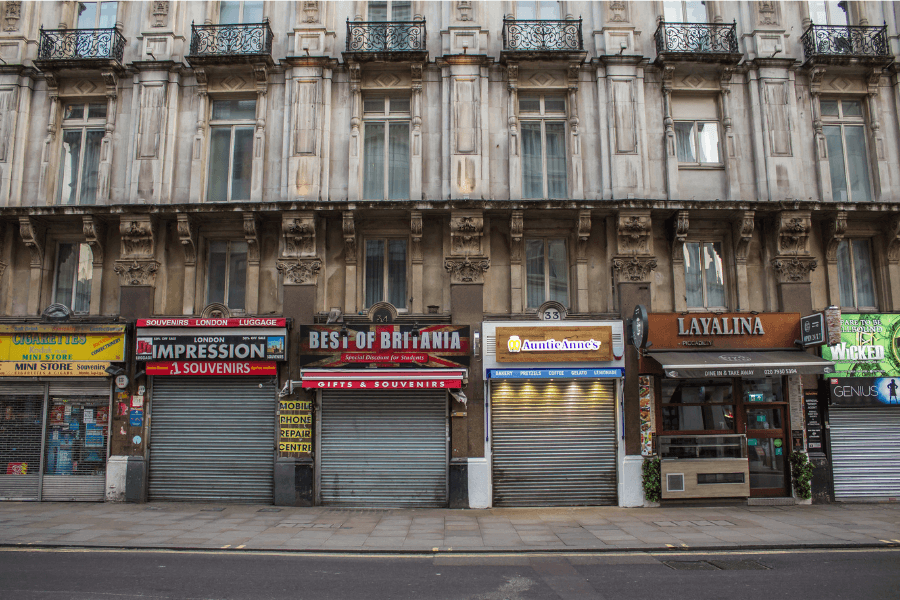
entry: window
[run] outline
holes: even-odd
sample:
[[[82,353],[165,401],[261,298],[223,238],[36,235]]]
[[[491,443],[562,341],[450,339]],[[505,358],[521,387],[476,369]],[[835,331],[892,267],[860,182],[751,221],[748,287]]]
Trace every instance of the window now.
[[[410,97],[384,96],[368,96],[363,100],[364,124],[364,154],[363,193],[365,199],[374,200],[388,199],[393,200],[409,200],[410,166]]]
[[[117,2],[77,2],[77,9],[78,11],[76,29],[103,29],[114,28],[116,24]]]
[[[207,303],[220,303],[235,311],[243,311],[245,306],[247,271],[247,260],[248,244],[244,241],[228,241],[214,240],[209,243]]]
[[[860,309],[877,309],[873,276],[873,267],[869,239],[852,239],[839,242],[837,250],[838,275],[840,292],[840,302],[842,307]]]
[[[95,204],[97,198],[98,186],[101,142],[105,134],[107,107],[106,103],[78,103],[65,105],[62,124],[62,147],[58,185],[57,200],[58,204]]]
[[[677,1],[668,0],[664,2],[664,20],[668,23],[709,23],[707,13],[706,2],[697,0]]]
[[[829,0],[813,0],[808,2],[810,18],[813,24],[823,25],[848,26],[847,4],[846,0],[837,1]]]
[[[683,247],[685,278],[685,286],[686,304],[688,308],[722,309],[726,308],[723,259],[721,242],[686,242]]]
[[[412,12],[411,1],[407,0],[376,0],[368,2],[368,20],[375,22],[404,21],[412,21]]]
[[[561,14],[559,2],[554,0],[521,0],[516,3],[516,20],[561,20]]]
[[[88,313],[90,309],[91,290],[93,269],[93,258],[92,251],[89,245],[85,243],[60,243],[58,249],[54,290],[54,302],[64,305],[75,313]]]
[[[213,101],[210,131],[209,177],[207,199],[213,201],[250,200],[252,169],[252,151],[256,112],[256,100],[231,99]]]
[[[526,265],[527,307],[533,309],[537,308],[547,301],[556,301],[568,306],[568,265],[565,240],[561,239],[527,239],[525,243]]]
[[[833,199],[837,201],[870,201],[871,197],[865,128],[862,101],[856,100],[821,99],[820,106],[823,123],[823,131],[826,141],[831,179]]]
[[[232,24],[259,23],[263,22],[263,1],[249,1],[245,2],[237,1],[221,1],[220,6],[219,24]]]
[[[406,308],[407,286],[407,240],[398,238],[388,239],[370,239],[366,241],[365,250],[365,306],[369,307],[378,302],[386,301],[399,309]]]
[[[519,94],[519,113],[522,142],[522,162],[523,184],[522,194],[524,198],[564,198],[568,197],[567,180],[565,127],[566,104],[564,95],[541,95]]]
[[[735,432],[735,401],[732,381],[727,379],[694,379],[686,380],[662,379],[660,383],[661,398],[662,430],[669,432],[684,432],[688,431],[707,432],[713,431],[725,433]]]
[[[672,95],[672,113],[676,138],[676,155],[679,165],[683,167],[724,167],[723,161],[720,153],[719,114],[718,100],[715,96]]]

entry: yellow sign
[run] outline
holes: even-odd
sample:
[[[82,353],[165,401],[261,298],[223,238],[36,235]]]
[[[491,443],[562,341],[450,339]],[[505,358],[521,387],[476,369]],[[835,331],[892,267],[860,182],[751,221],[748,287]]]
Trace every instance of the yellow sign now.
[[[311,433],[310,429],[286,428],[280,429],[281,437],[285,438],[298,439],[307,438],[311,437]]]
[[[98,333],[65,333],[43,331],[8,334],[0,334],[0,361],[27,361],[31,362],[46,361],[95,361],[118,362],[124,360],[124,332]]]
[[[311,415],[280,415],[280,425],[307,425],[311,424]]]
[[[80,334],[88,334],[92,333],[103,334],[124,333],[126,328],[125,324],[79,324],[61,323],[57,324],[37,323],[20,323],[18,324],[0,324],[0,334],[19,333]]]
[[[312,451],[311,447],[311,443],[279,442],[279,452],[293,452],[308,453]]]
[[[2,361],[0,365],[0,376],[80,376],[105,377],[109,375],[105,370],[111,362],[78,362],[70,361],[60,362],[38,361]]]
[[[280,401],[280,410],[284,411],[289,410],[294,410],[309,411],[311,408],[311,403],[308,401]]]

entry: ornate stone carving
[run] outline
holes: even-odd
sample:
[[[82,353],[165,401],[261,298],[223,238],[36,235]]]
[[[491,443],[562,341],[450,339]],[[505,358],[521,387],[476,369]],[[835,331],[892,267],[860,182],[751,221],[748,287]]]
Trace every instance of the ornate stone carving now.
[[[354,216],[352,211],[343,211],[342,229],[344,242],[345,264],[357,264],[357,248]]]
[[[809,212],[788,211],[778,214],[778,254],[808,254],[809,233],[811,226],[811,218]]]
[[[4,262],[0,261],[0,277],[1,279],[3,275],[8,266],[8,264]]]
[[[21,18],[21,10],[22,2],[7,0],[5,3],[4,26],[4,30],[8,32],[13,32],[19,30],[19,21]]]
[[[652,254],[650,241],[651,231],[651,219],[649,213],[641,214],[620,213],[617,222],[619,254]]]
[[[646,282],[649,278],[650,272],[656,269],[657,265],[657,259],[653,257],[643,257],[632,256],[628,257],[617,257],[613,259],[613,268],[615,272],[617,282]]]
[[[887,246],[887,258],[890,263],[897,264],[900,260],[900,215],[894,215],[887,224],[886,236]]]
[[[511,243],[510,258],[511,262],[518,265],[523,259],[523,247],[524,213],[520,210],[514,210],[511,215],[510,226]]]
[[[672,226],[673,237],[672,260],[676,262],[683,262],[683,248],[684,244],[687,240],[687,236],[689,227],[689,213],[685,209],[677,212],[673,219]]]
[[[168,23],[169,6],[171,2],[163,0],[152,1],[152,13],[151,26],[157,28],[166,27]]]
[[[19,217],[19,231],[24,243],[29,250],[31,257],[30,263],[32,267],[40,268],[43,264],[44,250],[44,227],[34,219],[29,217]]]
[[[155,233],[153,223],[149,215],[123,215],[120,219],[120,231],[122,242],[121,255],[123,259],[142,258],[148,258],[153,257],[155,249]]]
[[[761,1],[757,3],[759,12],[759,20],[761,25],[777,25],[776,1]]]
[[[312,259],[282,260],[277,261],[276,269],[283,275],[283,285],[316,285],[317,277],[322,265],[322,261],[317,258]]]
[[[157,273],[160,263],[153,259],[125,259],[116,261],[114,269],[119,276],[121,287],[147,286],[154,286]]]
[[[319,1],[304,1],[303,4],[304,19],[306,23],[317,23],[319,19]]]
[[[744,211],[734,225],[735,261],[740,264],[745,264],[747,260],[753,232],[755,228],[755,211]]]
[[[282,228],[284,240],[284,257],[292,257],[311,256],[315,255],[316,234],[314,213],[285,213],[282,220]]]
[[[578,215],[576,237],[577,235],[576,258],[577,262],[587,262],[587,251],[591,230],[591,210],[581,210]]]
[[[835,215],[833,219],[826,221],[824,225],[825,229],[825,239],[827,240],[826,253],[826,260],[830,263],[835,263],[837,260],[837,252],[840,242],[843,241],[847,229],[848,221],[848,213],[845,211],[838,211]]]
[[[106,227],[96,216],[88,215],[83,215],[83,233],[92,251],[93,259],[93,264],[99,266],[103,264],[104,258],[104,240],[106,231]]]
[[[808,74],[809,79],[810,93],[814,95],[819,94],[821,90],[821,86],[826,72],[826,67],[819,65],[821,66],[816,66],[811,69]]]
[[[456,255],[480,255],[482,251],[482,243],[484,222],[482,214],[478,212],[465,213],[459,212],[451,215],[450,223],[451,235],[451,254]]]
[[[260,216],[251,212],[245,212],[243,215],[243,227],[245,239],[248,245],[248,262],[252,264],[258,264],[260,260],[260,238],[259,234],[260,224]]]
[[[627,3],[623,1],[612,1],[607,5],[609,9],[609,21],[616,23],[624,23],[628,21]]]
[[[451,276],[451,284],[478,284],[483,283],[483,278],[484,274],[490,267],[490,259],[485,257],[471,257],[467,256],[464,258],[445,258],[444,266]]]
[[[197,228],[190,215],[180,212],[177,216],[176,228],[185,256],[185,265],[191,266],[196,264],[197,258]]]
[[[808,283],[810,280],[810,274],[817,266],[817,259],[810,257],[795,257],[781,257],[772,259],[771,264],[777,275],[779,283]]]
[[[421,211],[411,211],[410,225],[411,235],[411,261],[414,263],[423,263],[422,239],[423,229],[423,219]]]
[[[472,16],[473,8],[473,4],[471,0],[460,0],[457,2],[458,20],[461,21],[469,21],[473,20]]]

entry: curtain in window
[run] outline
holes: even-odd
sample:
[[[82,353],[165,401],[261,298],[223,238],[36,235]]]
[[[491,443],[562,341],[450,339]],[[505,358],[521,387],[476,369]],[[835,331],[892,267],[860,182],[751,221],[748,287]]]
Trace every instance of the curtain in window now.
[[[405,308],[407,304],[406,299],[406,240],[398,239],[388,240],[388,301],[397,308]]]
[[[565,122],[547,122],[545,125],[547,150],[546,153],[548,192],[548,198],[567,198],[565,140]]]
[[[844,132],[846,143],[848,176],[849,174],[852,202],[871,201],[871,196],[868,172],[868,163],[866,147],[866,137],[864,127],[860,126],[844,126]]]
[[[685,287],[686,303],[687,307],[692,308],[704,307],[703,293],[702,288],[702,276],[701,253],[700,243],[685,243],[683,247],[685,278]]]
[[[81,180],[79,204],[95,204],[97,195],[99,180],[99,169],[101,142],[105,134],[104,130],[98,129],[89,129],[85,131],[85,144]]]
[[[73,287],[76,267],[78,260],[76,244],[60,244],[57,261],[57,271],[56,290],[54,302],[62,304],[70,308],[72,307]]]
[[[854,295],[853,280],[853,270],[851,261],[849,240],[844,240],[839,243],[837,250],[837,255],[838,277],[840,293],[840,301],[842,307],[855,307],[856,303]]]
[[[697,124],[699,141],[700,159],[700,163],[720,163],[719,152],[719,144],[718,123],[707,122]]]
[[[870,251],[869,240],[852,240],[852,251],[854,264],[857,298],[856,306],[866,308],[876,308],[875,292],[873,278],[873,266]]]
[[[364,199],[373,200],[379,200],[384,199],[384,123],[366,123],[364,129],[364,163],[363,188]]]
[[[685,163],[693,163],[697,162],[695,153],[693,131],[694,123],[690,122],[676,122],[674,126],[676,137],[676,147],[677,161]]]
[[[246,242],[231,242],[228,260],[228,290],[227,305],[230,309],[237,310],[245,310],[245,305],[247,273],[247,258],[248,246]]]
[[[548,241],[548,272],[549,295],[548,300],[560,302],[564,306],[568,304],[568,298],[567,293],[568,289],[567,282],[568,267],[565,242],[564,240],[559,239]]]
[[[365,282],[365,306],[369,307],[378,302],[383,301],[384,287],[384,240],[367,240],[366,245]]]
[[[251,187],[253,143],[254,127],[235,127],[234,132],[234,150],[232,168],[232,181],[231,200],[249,200]]]
[[[82,130],[63,130],[62,150],[58,183],[58,202],[65,205],[77,203],[77,181],[82,141]]]
[[[412,20],[412,11],[411,2],[408,0],[395,0],[391,6],[391,20],[396,21],[408,21]]]
[[[370,0],[368,3],[368,21],[385,22],[388,20],[388,11],[387,2],[384,0]]]
[[[720,243],[704,243],[704,263],[706,283],[707,299],[706,307],[726,307],[725,298],[724,273],[721,245]]]
[[[210,133],[209,172],[207,200],[217,202],[222,202],[228,200],[228,173],[231,139],[231,128],[225,127],[213,127]]]
[[[826,140],[833,197],[834,201],[848,201],[848,194],[844,161],[843,146],[840,126],[824,126],[823,130]]]
[[[409,158],[409,123],[390,123],[389,128],[389,170],[388,174],[389,196],[390,200],[409,200],[410,163]]]
[[[526,279],[526,286],[527,308],[536,308],[543,304],[545,293],[545,271],[544,240],[526,240],[525,245]]]
[[[74,302],[71,310],[77,313],[86,313],[90,312],[91,287],[93,267],[93,260],[92,251],[89,244],[83,243],[78,245],[79,250],[78,257],[78,263],[75,282],[75,287]]]
[[[522,173],[523,179],[522,194],[524,198],[543,198],[543,191],[541,145],[541,122],[521,122],[522,138]]]

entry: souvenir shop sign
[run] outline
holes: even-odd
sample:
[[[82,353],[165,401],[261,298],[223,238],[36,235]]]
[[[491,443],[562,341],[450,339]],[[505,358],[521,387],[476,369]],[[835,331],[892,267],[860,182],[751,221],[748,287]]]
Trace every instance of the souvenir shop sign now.
[[[367,325],[303,325],[300,331],[300,365],[306,368],[360,368],[365,366],[415,368],[451,368],[468,366],[470,353],[470,327],[445,324],[422,326],[390,324],[382,325]]]
[[[171,362],[147,362],[145,369],[147,375],[198,376],[244,376],[277,375],[277,363],[272,361],[173,361]]]
[[[241,327],[277,327],[282,328],[286,327],[286,318],[248,317],[246,318],[160,318],[138,319],[137,324],[138,328],[149,327],[204,327],[217,328],[224,327],[228,328]]]
[[[796,313],[651,313],[648,317],[648,336],[654,350],[671,349],[693,350],[716,349],[737,349],[752,348],[763,349],[794,348],[794,341],[800,338],[800,315]]]
[[[71,377],[76,376],[99,377],[109,376],[105,369],[110,366],[111,362],[41,361],[2,361],[0,365],[0,376],[39,376],[43,377],[52,376]]]
[[[252,335],[210,334],[206,331],[201,335],[154,335],[147,335],[148,329],[140,330],[136,343],[136,359],[145,361],[164,360],[285,360],[285,334],[267,335]]]
[[[841,319],[841,340],[839,344],[822,347],[822,357],[834,361],[836,375],[843,377],[854,377],[877,378],[900,376],[900,314],[842,314]]]
[[[80,325],[25,325],[0,325],[0,376],[106,376],[105,368],[112,362],[124,361],[124,350],[125,326],[116,324]]]
[[[536,362],[607,362],[613,360],[612,343],[612,328],[608,326],[568,327],[497,327],[496,332],[496,346],[495,355],[497,362],[531,363]]]
[[[830,378],[830,405],[844,407],[889,407],[900,408],[900,377],[868,378],[856,377]]]

